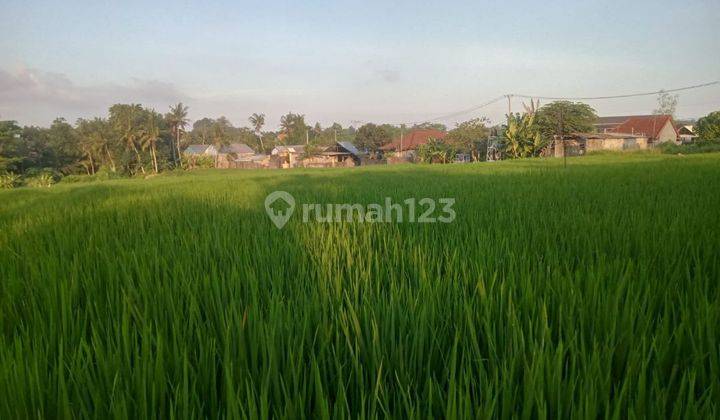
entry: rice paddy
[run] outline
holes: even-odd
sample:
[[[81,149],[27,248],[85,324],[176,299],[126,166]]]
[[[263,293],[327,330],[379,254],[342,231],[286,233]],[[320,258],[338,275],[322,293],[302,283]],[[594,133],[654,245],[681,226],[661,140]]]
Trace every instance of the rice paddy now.
[[[453,418],[718,418],[720,401],[720,154],[684,156],[630,154],[569,158],[567,167],[555,159],[460,165],[363,167],[355,169],[268,171],[211,170],[139,180],[119,180],[0,192],[0,418]],[[264,197],[275,189],[290,192],[299,203],[381,203],[386,199],[454,197],[457,216],[453,223],[304,223],[295,215],[281,231],[265,215]]]

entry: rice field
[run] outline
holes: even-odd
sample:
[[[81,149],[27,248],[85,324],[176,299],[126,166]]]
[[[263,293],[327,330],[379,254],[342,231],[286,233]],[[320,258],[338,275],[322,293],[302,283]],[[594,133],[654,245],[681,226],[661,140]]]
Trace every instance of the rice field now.
[[[349,169],[269,171],[214,171],[0,192],[0,419],[43,418],[623,418],[718,418],[720,407],[720,154],[684,156],[630,154],[569,158],[567,167],[558,159],[441,166],[384,166]],[[275,189],[290,192],[299,203],[381,203],[386,199],[454,197],[457,216],[453,223],[302,223],[296,215],[279,231],[265,214],[264,197]]]

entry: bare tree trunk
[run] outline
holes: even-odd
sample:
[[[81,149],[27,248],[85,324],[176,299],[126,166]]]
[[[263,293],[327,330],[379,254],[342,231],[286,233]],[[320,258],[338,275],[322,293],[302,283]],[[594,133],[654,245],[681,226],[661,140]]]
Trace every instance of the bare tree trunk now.
[[[109,150],[106,145],[105,150],[107,155],[109,159],[111,167],[113,172],[116,172],[116,166],[111,154]]]
[[[153,161],[155,175],[156,174],[158,173],[158,166],[156,152],[155,142],[152,142],[151,145],[151,150]]]
[[[88,153],[88,157],[89,157],[91,171],[93,175],[96,173],[95,167],[92,155],[92,153]]]
[[[180,148],[180,131],[179,126],[176,132],[176,142],[178,161],[180,168],[182,168],[182,156]]]
[[[132,145],[134,152],[135,152],[137,161],[142,173],[145,174],[146,174],[146,172],[142,163],[142,161],[138,150],[133,141]]]

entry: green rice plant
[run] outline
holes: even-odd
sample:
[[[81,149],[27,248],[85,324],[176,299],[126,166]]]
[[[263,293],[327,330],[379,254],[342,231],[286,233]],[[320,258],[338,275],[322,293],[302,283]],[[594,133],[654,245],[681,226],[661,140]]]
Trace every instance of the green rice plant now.
[[[633,154],[569,158],[566,169],[560,159],[536,159],[464,165],[400,165],[318,170],[197,170],[182,175],[58,185],[49,190],[17,189],[0,193],[0,418],[630,418],[717,418],[720,410],[720,217],[720,154],[691,155]],[[302,223],[298,213],[280,230],[265,215],[264,198],[276,189],[292,193],[301,212],[302,203],[382,203],[387,196],[397,203],[411,197],[455,197],[457,218],[451,223]]]

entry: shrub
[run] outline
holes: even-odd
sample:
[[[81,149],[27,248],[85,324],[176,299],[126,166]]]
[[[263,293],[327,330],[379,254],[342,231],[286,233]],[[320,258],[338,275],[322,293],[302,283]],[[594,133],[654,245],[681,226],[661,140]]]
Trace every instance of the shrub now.
[[[20,176],[13,173],[8,173],[6,174],[0,175],[0,188],[5,189],[12,189],[19,185],[20,181]]]
[[[709,140],[705,141],[697,141],[693,143],[684,145],[678,145],[671,142],[663,143],[657,147],[662,153],[669,154],[692,154],[703,153],[720,152],[720,140],[714,140],[712,141]]]
[[[35,176],[28,178],[26,182],[28,186],[33,187],[43,187],[45,188],[50,187],[57,182],[54,176],[50,173],[41,173]]]

